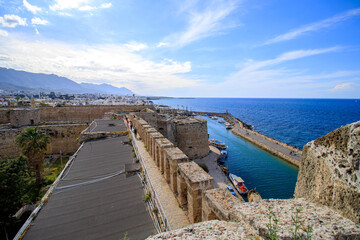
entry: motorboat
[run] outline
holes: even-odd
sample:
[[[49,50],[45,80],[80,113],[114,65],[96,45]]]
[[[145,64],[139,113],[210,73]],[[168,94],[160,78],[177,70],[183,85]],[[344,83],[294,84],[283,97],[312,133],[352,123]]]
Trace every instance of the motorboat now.
[[[226,122],[222,119],[218,120],[219,123],[224,123]]]
[[[232,129],[233,127],[233,125],[227,122],[225,123],[226,129]]]
[[[219,149],[220,150],[225,150],[227,147],[224,142],[221,141],[216,139],[210,139],[209,141],[209,145],[213,146]]]
[[[226,159],[228,156],[228,154],[226,150],[221,150],[220,153],[220,158],[222,159]]]
[[[244,195],[246,195],[248,192],[248,190],[244,183],[244,180],[240,177],[239,177],[234,174],[230,173],[229,176],[229,178],[233,184],[235,188],[239,193],[239,194]]]

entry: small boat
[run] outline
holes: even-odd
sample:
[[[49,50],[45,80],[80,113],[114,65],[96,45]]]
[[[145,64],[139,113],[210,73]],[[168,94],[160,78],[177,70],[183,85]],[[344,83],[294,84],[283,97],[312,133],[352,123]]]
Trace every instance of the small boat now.
[[[217,116],[213,116],[212,119],[217,120],[219,118]]]
[[[233,125],[227,122],[225,123],[226,129],[232,129],[233,127]]]
[[[246,187],[244,183],[244,180],[241,178],[231,173],[229,174],[229,178],[233,184],[235,188],[239,193],[239,194],[244,195],[246,195],[248,193],[248,189]]]
[[[221,141],[216,139],[210,139],[209,141],[209,145],[213,146],[219,149],[220,150],[225,150],[227,147],[224,142]]]
[[[221,119],[217,121],[220,123],[225,123],[225,121]]]
[[[228,154],[226,150],[221,150],[220,153],[220,159],[226,159],[228,156]]]

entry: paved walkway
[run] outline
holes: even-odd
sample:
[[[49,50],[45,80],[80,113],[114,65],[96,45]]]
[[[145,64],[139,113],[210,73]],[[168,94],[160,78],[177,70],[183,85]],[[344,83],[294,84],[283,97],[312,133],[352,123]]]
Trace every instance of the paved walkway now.
[[[155,192],[164,210],[170,226],[172,230],[181,228],[191,224],[190,223],[185,213],[179,206],[179,204],[174,195],[172,191],[158,168],[152,158],[146,150],[142,141],[137,139],[136,140],[133,136],[133,140],[136,145],[141,156],[149,178],[150,179]]]
[[[219,159],[220,151],[216,148],[210,145],[210,151],[211,151],[209,155],[201,159],[197,159],[193,161],[199,164],[203,163],[206,164],[209,170],[209,175],[213,176],[214,182],[214,188],[225,188],[229,185],[231,185],[230,181],[228,179],[217,163],[218,157]]]

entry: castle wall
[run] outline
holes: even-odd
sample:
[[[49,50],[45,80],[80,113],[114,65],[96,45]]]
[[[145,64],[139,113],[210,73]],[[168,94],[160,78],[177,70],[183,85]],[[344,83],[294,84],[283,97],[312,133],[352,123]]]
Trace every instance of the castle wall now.
[[[0,124],[6,124],[10,122],[10,110],[8,109],[0,109]]]
[[[302,158],[295,191],[295,197],[303,197],[313,202],[328,206],[339,212],[344,216],[360,224],[360,129],[360,121],[355,123],[347,125],[309,143],[304,146]]]
[[[175,132],[175,139],[178,147],[191,159],[197,159],[202,158],[208,155],[210,150],[209,147],[208,140],[207,121],[203,119],[197,118],[187,118],[185,119],[175,119],[172,121],[172,125]]]
[[[40,114],[39,109],[35,108],[16,108],[10,110],[10,116],[9,121],[10,119],[10,123],[13,127],[26,126],[35,125],[39,124],[40,120]]]
[[[113,111],[118,112],[116,111],[123,112],[136,112],[148,108],[154,109],[153,105],[147,105],[143,106],[139,105],[120,105],[116,106],[83,106],[61,107],[40,107],[40,118],[41,122],[49,122],[66,121],[89,122],[95,119],[101,118],[107,112]]]
[[[61,125],[45,125],[37,126],[38,129],[50,135],[51,139],[51,143],[49,144],[47,153],[50,154],[60,153],[61,150],[64,153],[71,153],[76,151],[80,145],[77,140],[81,132],[89,126],[86,124],[65,124]],[[15,142],[15,137],[28,127],[20,127],[22,128],[10,129],[0,129],[0,138],[1,142],[0,149],[0,157],[10,157],[8,158],[16,157],[22,152],[17,146]]]

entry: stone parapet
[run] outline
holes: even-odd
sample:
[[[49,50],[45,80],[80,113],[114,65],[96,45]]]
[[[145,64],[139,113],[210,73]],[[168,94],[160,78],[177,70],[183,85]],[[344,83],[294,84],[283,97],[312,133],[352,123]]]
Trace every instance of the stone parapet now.
[[[144,136],[143,141],[145,145],[149,152],[149,153],[151,152],[150,135],[152,133],[157,133],[157,130],[155,128],[149,127],[151,128],[146,128],[144,132],[145,133]]]
[[[156,164],[159,168],[159,169],[163,174],[164,170],[165,152],[164,153],[165,148],[175,147],[173,146],[175,145],[168,140],[169,139],[163,138],[158,138],[160,139],[155,139],[155,155],[154,159]]]
[[[221,220],[225,220],[230,221],[230,215],[233,211],[232,209],[235,205],[246,202],[242,198],[238,198],[232,195],[227,189],[223,188],[214,189],[208,190],[203,193],[202,204],[202,220],[205,221],[216,219]]]
[[[178,196],[180,204],[186,202],[188,211],[188,216],[191,223],[202,221],[202,192],[213,188],[213,178],[200,167],[200,166],[193,162],[188,163],[182,163],[178,164],[179,171],[178,184],[179,189],[178,190]],[[183,187],[185,182],[187,194],[185,197]]]
[[[174,193],[177,193],[177,186],[178,164],[182,163],[189,162],[189,160],[187,156],[178,148],[176,147],[172,147],[174,148],[167,148],[164,150],[165,156],[165,168],[164,175],[166,180],[169,181],[170,185],[171,188]]]
[[[249,235],[253,238],[258,235],[266,239],[269,235],[268,225],[272,216],[272,224],[274,224],[274,220],[277,219],[277,236],[281,239],[294,239],[295,218],[300,227],[297,233],[298,239],[305,239],[307,235],[306,230],[310,231],[311,239],[360,239],[360,226],[348,219],[343,217],[336,212],[325,206],[319,206],[299,197],[298,199],[289,199],[285,200],[273,199],[269,199],[254,203],[246,203],[234,205],[232,213],[230,213],[230,220],[237,222],[246,229]]]
[[[174,239],[190,240],[197,239],[206,239],[213,240],[217,239],[238,240],[249,239],[246,234],[245,230],[242,226],[237,223],[222,221],[215,220],[193,224],[180,229],[158,234],[154,236],[150,236],[147,240]]]
[[[161,139],[165,137],[160,133],[158,132],[152,132],[151,134],[150,132],[149,138],[150,136],[149,143],[149,147],[150,145],[149,150],[150,148],[149,152],[152,157],[156,163],[155,155],[155,151],[156,151],[155,147],[155,143],[156,139]]]
[[[339,212],[344,216],[360,224],[360,121],[355,123],[347,125],[332,132],[305,145],[304,148],[295,191],[295,197],[303,197],[313,202],[328,206]]]

